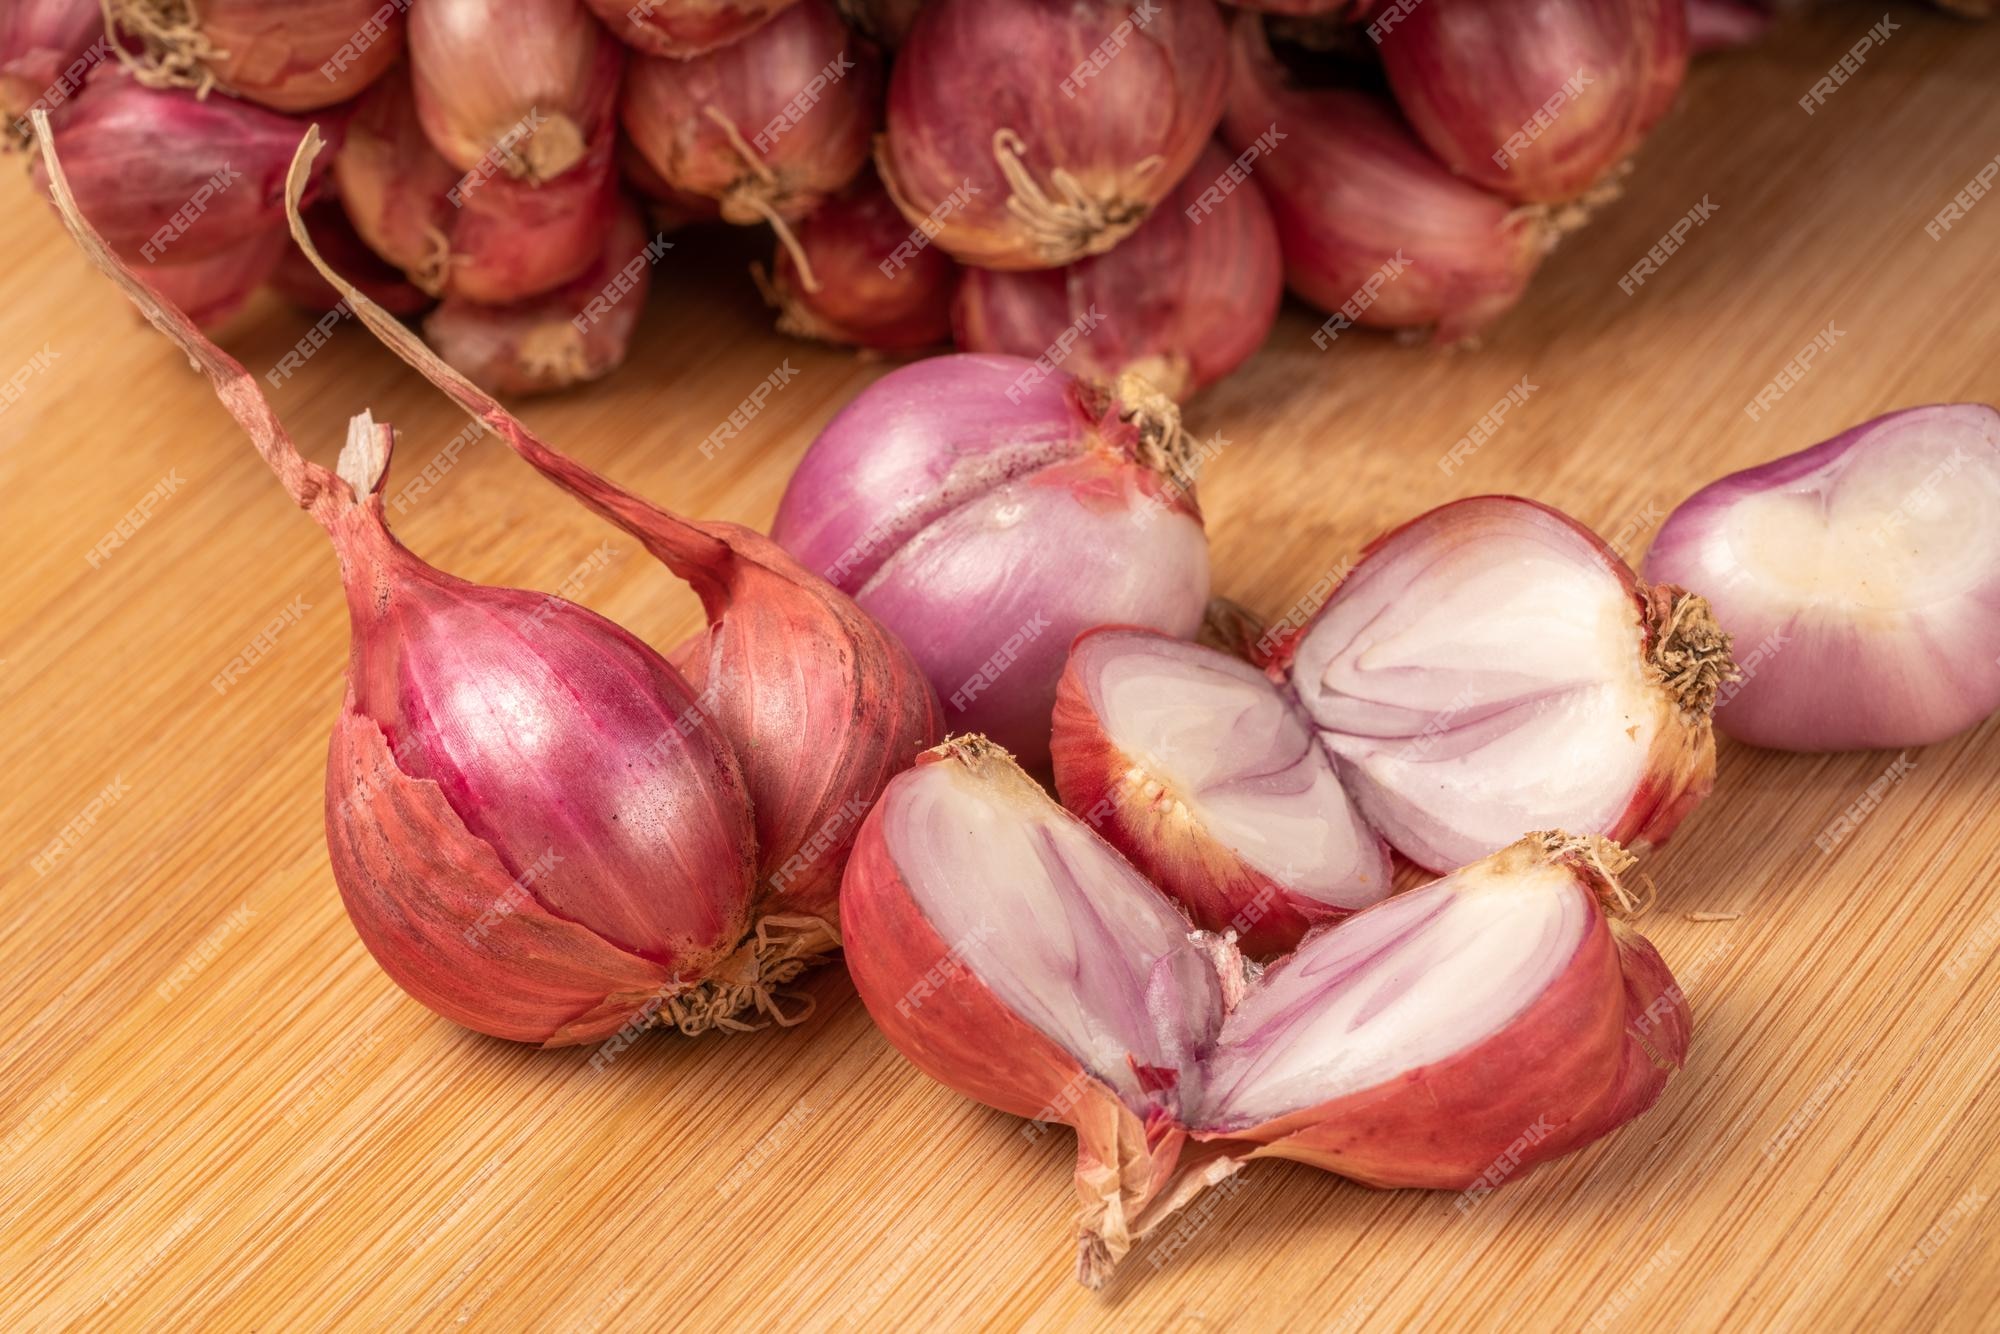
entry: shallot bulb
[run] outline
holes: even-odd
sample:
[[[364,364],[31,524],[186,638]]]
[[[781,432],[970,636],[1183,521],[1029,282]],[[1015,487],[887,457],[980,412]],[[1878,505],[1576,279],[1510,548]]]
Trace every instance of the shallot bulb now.
[[[1433,328],[1438,341],[1454,342],[1479,332],[1518,301],[1553,235],[1539,215],[1454,176],[1418,141],[1387,100],[1358,90],[1297,87],[1271,52],[1258,18],[1240,14],[1233,26],[1234,73],[1222,137],[1239,154],[1261,149],[1251,175],[1271,208],[1291,290],[1332,317],[1316,340],[1322,348],[1347,325],[1394,329]]]
[[[968,269],[952,307],[958,345],[965,350],[1037,357],[1072,326],[1087,326],[1089,336],[1077,342],[1075,373],[1108,379],[1132,370],[1178,401],[1231,372],[1263,343],[1276,319],[1283,293],[1283,261],[1272,216],[1256,186],[1228,156],[1211,144],[1165,203],[1116,248],[1060,269],[1025,272]]]
[[[1206,931],[1233,930],[1246,953],[1262,956],[1290,949],[1314,925],[1341,918],[1384,898],[1392,887],[1388,848],[1356,813],[1309,722],[1287,690],[1251,665],[1206,647],[1147,631],[1103,626],[1077,637],[1060,682],[1051,731],[1054,778],[1063,803],[1093,826]]]
[[[1686,7],[1690,49],[1693,54],[1706,54],[1748,45],[1762,38],[1774,22],[1774,11],[1762,0],[1686,0]]]
[[[376,336],[557,485],[637,539],[697,592],[709,627],[673,657],[699,695],[702,709],[740,758],[755,818],[758,886],[751,913],[757,926],[754,976],[745,994],[782,1021],[766,994],[837,942],[836,899],[840,877],[862,817],[889,780],[943,733],[938,703],[913,657],[897,638],[829,583],[804,569],[767,537],[734,524],[687,519],[644,501],[550,447],[319,260],[293,213],[294,236]],[[292,178],[299,182],[318,143],[309,134]]]
[[[1731,736],[1755,745],[1806,751],[1910,747],[1936,742],[1971,728],[2000,709],[2000,411],[1968,402],[1906,409],[1866,422],[1812,448],[1715,481],[1679,505],[1662,528],[1644,562],[1648,578],[1699,582],[1744,661],[1743,678],[1722,690],[1715,723]]]
[[[105,12],[119,32],[138,47],[139,54],[126,57],[149,87],[188,87],[205,94],[214,86],[276,110],[298,112],[332,106],[356,96],[393,64],[403,46],[406,0],[287,0],[280,5],[267,0],[105,0]]]
[[[817,208],[794,228],[795,247],[777,246],[767,296],[779,312],[777,328],[790,335],[884,351],[908,351],[950,341],[952,292],[958,279],[958,266],[919,231],[913,231],[871,170],[865,172]]]
[[[27,136],[27,113],[35,106],[52,112],[82,87],[90,68],[110,56],[98,0],[17,0],[0,9],[0,115],[16,135]]]
[[[215,257],[267,234],[282,220],[285,172],[305,126],[289,117],[225,97],[200,98],[183,90],[150,91],[122,70],[100,66],[81,95],[63,107],[53,120],[56,143],[87,213],[120,257],[132,262],[186,264]],[[46,188],[42,165],[35,163],[35,180]]]
[[[917,17],[932,0],[836,0],[842,15],[853,26],[887,49],[898,49],[906,39]]]
[[[605,139],[613,123],[623,50],[600,26],[581,0],[425,0],[411,9],[409,41],[417,114],[425,135],[444,158],[461,171],[482,178],[497,175],[535,185],[553,180],[585,160],[593,144]]]
[[[587,0],[592,12],[623,42],[646,55],[688,59],[738,41],[790,5],[795,0]]]
[[[1586,1145],[1648,1109],[1684,1058],[1691,1024],[1682,994],[1654,948],[1621,919],[1632,902],[1616,878],[1631,859],[1608,840],[1534,833],[1479,862],[1308,935],[1293,954],[1260,972],[1247,969],[1228,941],[1191,929],[1174,905],[1074,816],[1055,804],[995,746],[975,737],[948,741],[892,783],[865,823],[840,895],[847,963],[860,996],[884,1034],[918,1067],[960,1093],[1012,1115],[1071,1124],[1078,1132],[1079,1278],[1099,1287],[1122,1254],[1203,1190],[1258,1158],[1292,1158],[1373,1186],[1487,1191],[1496,1161],[1526,1167]]]
[[[877,166],[910,222],[935,229],[935,240],[961,262],[997,269],[1055,268],[1110,249],[1131,233],[1190,170],[1218,122],[1226,92],[1225,34],[1211,0],[1155,0],[1137,8],[1128,0],[939,0],[921,12],[894,66]]]
[[[429,567],[389,535],[380,494],[392,441],[390,429],[356,417],[338,475],[301,457],[250,374],[212,345],[178,310],[157,303],[82,219],[46,138],[43,149],[60,211],[84,250],[200,368],[291,495],[327,532],[339,556],[353,630],[347,696],[330,745],[325,805],[329,853],[345,907],[368,949],[399,986],[441,1015],[491,1036],[552,1045],[587,1042],[664,1017],[690,1031],[712,1026],[747,999],[740,979],[755,852],[747,793],[730,746],[704,719],[695,691],[663,658],[614,623],[551,595],[471,584]]]
[[[1404,857],[1434,872],[1465,864],[1508,844],[1527,828],[1560,827],[1641,848],[1661,843],[1712,787],[1716,758],[1710,716],[1718,688],[1733,674],[1728,641],[1703,599],[1670,584],[1646,585],[1590,530],[1551,508],[1514,496],[1481,496],[1440,506],[1376,541],[1309,622],[1276,656],[1363,815]]]
[[[442,302],[424,321],[425,338],[440,357],[483,389],[496,394],[525,395],[558,391],[605,376],[623,364],[649,289],[652,269],[663,250],[660,241],[648,235],[637,206],[625,201],[619,205],[599,259],[580,276],[546,294],[501,307],[454,298]]]
[[[1051,713],[1069,644],[1083,630],[1105,623],[1131,624],[1186,638],[1199,627],[1209,590],[1209,549],[1188,478],[1197,449],[1182,435],[1174,404],[1137,383],[1104,390],[1016,357],[953,355],[916,362],[875,381],[829,422],[793,473],[771,531],[791,555],[847,593],[905,642],[943,701],[949,729],[987,732],[1038,767],[1048,763]]]
[[[620,115],[629,139],[663,183],[677,192],[715,201],[724,220],[741,225],[770,221],[783,239],[790,236],[785,224],[797,221],[856,176],[867,161],[870,139],[879,119],[881,61],[872,45],[844,27],[829,0],[800,0],[743,39],[691,60],[637,57],[629,68]]]
[[[164,262],[144,267],[140,280],[164,301],[181,309],[194,324],[212,336],[225,329],[261,287],[274,280],[291,247],[284,228],[274,228],[255,235],[220,253],[183,263]]]
[[[1420,137],[1453,173],[1518,202],[1560,202],[1581,196],[1629,156],[1671,103],[1683,77],[1688,55],[1687,0],[1424,0],[1421,4],[1398,6],[1375,20],[1382,61],[1399,103]]]
[[[406,279],[403,272],[376,254],[359,235],[337,199],[325,199],[304,211],[316,247],[333,257],[335,264],[378,304],[399,317],[413,317],[431,308],[435,300]],[[302,252],[292,245],[286,227],[273,229],[278,249],[282,254],[270,276],[271,285],[282,297],[304,309],[317,313],[334,309],[341,297],[319,274]],[[170,301],[195,315],[194,308],[167,292]]]

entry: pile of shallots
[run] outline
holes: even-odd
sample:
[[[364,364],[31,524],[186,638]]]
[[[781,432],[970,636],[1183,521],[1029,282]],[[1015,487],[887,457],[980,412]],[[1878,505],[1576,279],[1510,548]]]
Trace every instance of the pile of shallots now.
[[[288,244],[277,186],[308,123],[335,146],[306,192],[313,238],[381,307],[420,324],[433,351],[489,392],[525,395],[599,378],[622,363],[674,228],[711,223],[768,226],[776,236],[772,264],[755,272],[782,331],[892,353],[954,343],[1109,379],[1131,370],[1177,401],[1233,370],[1267,338],[1285,287],[1326,314],[1331,334],[1352,325],[1426,331],[1447,342],[1475,334],[1514,303],[1555,239],[1605,193],[1679,89],[1691,36],[1686,0],[1144,0],[408,0],[101,0],[21,0],[0,21],[0,110],[19,131],[30,108],[48,110],[79,201],[142,280],[214,333],[265,284],[318,311],[336,298]],[[1747,38],[1757,15],[1695,5],[1705,41]]]

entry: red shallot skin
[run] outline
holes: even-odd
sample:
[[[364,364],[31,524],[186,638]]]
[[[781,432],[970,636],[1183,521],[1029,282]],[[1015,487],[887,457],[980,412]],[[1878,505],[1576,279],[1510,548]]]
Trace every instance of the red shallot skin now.
[[[687,61],[641,56],[630,63],[621,102],[621,121],[632,143],[661,180],[674,191],[715,200],[725,221],[745,225],[770,220],[797,221],[855,177],[867,162],[871,138],[880,118],[881,60],[872,44],[847,29],[828,0],[799,0],[741,40]]]
[[[1133,370],[1179,402],[1231,372],[1261,346],[1275,321],[1283,294],[1283,263],[1275,223],[1253,179],[1238,175],[1230,157],[1211,143],[1176,189],[1130,236],[1109,251],[1058,269],[1023,272],[967,269],[952,307],[958,345],[964,350],[1038,357],[1071,325],[1090,320],[1090,336],[1077,344],[1074,372],[1107,380]]]
[[[951,297],[958,280],[958,266],[903,217],[871,169],[864,172],[795,226],[796,248],[805,258],[815,282],[808,285],[790,247],[778,245],[772,266],[771,296],[779,311],[777,328],[791,335],[888,352],[906,352],[951,341]]]
[[[876,155],[881,175],[911,223],[936,226],[936,242],[967,265],[1010,270],[1057,267],[1110,249],[1132,232],[1193,166],[1218,122],[1227,88],[1225,35],[1214,4],[1206,0],[1154,0],[1141,11],[1125,0],[938,0],[920,13],[891,73],[886,128]]]
[[[337,199],[323,199],[305,212],[316,246],[375,301],[396,316],[407,318],[424,313],[435,303],[433,298],[408,281],[403,272],[375,253],[361,238]],[[285,228],[274,229],[280,256],[269,278],[279,295],[305,310],[316,313],[332,310],[341,298],[292,244]],[[192,310],[183,302],[176,301],[182,308]]]
[[[905,42],[917,17],[930,4],[932,0],[838,0],[840,11],[847,22],[870,37],[886,49],[895,50]]]
[[[1506,847],[1520,827],[1559,826],[1643,849],[1662,844],[1713,787],[1716,757],[1711,718],[1717,689],[1734,673],[1728,641],[1703,600],[1674,585],[1646,585],[1590,530],[1553,508],[1515,496],[1478,496],[1440,506],[1377,539],[1305,627],[1277,649],[1274,666],[1286,673],[1364,816],[1405,858],[1440,873]]]
[[[555,179],[586,158],[590,146],[606,138],[613,121],[624,50],[597,22],[581,0],[422,0],[410,12],[409,44],[417,113],[425,136],[447,161],[464,173],[494,170],[506,177],[537,185]]]
[[[1912,408],[1886,414],[1800,452],[1721,478],[1682,502],[1663,525],[1643,563],[1651,579],[1698,581],[1734,642],[1744,675],[1720,689],[1716,727],[1747,744],[1799,751],[1898,749],[1929,744],[1963,732],[2000,710],[2000,412],[1985,404],[1963,403]]]
[[[794,473],[772,525],[772,536],[807,568],[819,572],[904,641],[943,701],[948,729],[982,731],[1038,769],[1047,765],[1051,714],[1069,643],[1083,630],[1102,623],[1137,624],[1185,638],[1198,629],[1210,586],[1206,538],[1192,493],[1147,459],[1157,429],[1145,420],[1151,409],[1011,357],[958,355],[931,358],[900,368],[869,386],[826,426]]]
[[[109,56],[108,51],[95,46],[104,36],[103,16],[98,0],[18,0],[0,8],[0,116],[11,122],[38,104],[51,112],[81,87],[90,67]]]
[[[145,266],[140,279],[163,299],[182,309],[199,328],[213,336],[226,329],[258,290],[274,277],[291,249],[287,233],[279,227],[251,237],[228,250],[186,263],[162,263]]]
[[[1580,196],[1632,153],[1671,102],[1684,74],[1688,52],[1687,0],[1427,0],[1396,13],[1393,26],[1385,25],[1378,47],[1395,96],[1419,136],[1450,170],[1477,185],[1522,202],[1560,202]]]
[[[653,251],[639,209],[629,201],[620,201],[598,260],[580,276],[545,294],[507,305],[487,305],[455,297],[443,301],[423,322],[425,338],[440,357],[487,392],[509,396],[555,392],[604,377],[623,364],[648,293],[658,253]],[[347,276],[352,271],[334,259],[335,266]]]
[[[795,0],[587,0],[592,12],[624,43],[645,55],[686,59],[738,41],[789,6]]]
[[[52,116],[55,141],[83,211],[122,259],[147,266],[157,263],[187,264],[215,257],[271,230],[283,217],[283,186],[290,160],[306,127],[292,118],[226,97],[201,98],[179,89],[148,90],[121,68],[100,64],[81,93]],[[45,168],[36,160],[31,169],[38,188],[47,192]],[[315,173],[310,193],[317,194],[321,173]]]
[[[1249,664],[1204,646],[1126,627],[1100,627],[1077,637],[1059,685],[1051,746],[1056,787],[1065,806],[1086,821],[1208,932],[1234,931],[1244,952],[1261,957],[1288,951],[1314,926],[1337,920],[1386,896],[1393,886],[1388,846],[1355,813],[1311,727],[1283,686]],[[1128,717],[1136,706],[1154,716]]]
[[[1335,18],[1355,9],[1365,9],[1370,0],[1228,0],[1231,7],[1265,13],[1301,17]]]
[[[441,294],[487,304],[505,304],[535,296],[576,279],[600,258],[618,201],[618,180],[613,157],[613,132],[607,129],[582,160],[554,180],[537,185],[496,175],[462,194],[449,226],[449,254]]]
[[[276,110],[295,113],[329,107],[358,95],[394,63],[404,46],[404,14],[410,5],[371,0],[287,0],[282,5],[263,0],[201,0],[191,8],[194,33],[200,34],[195,52],[207,73],[228,92]],[[120,0],[111,0],[114,14],[128,7]]]
[[[357,100],[348,119],[346,136],[333,157],[331,174],[341,206],[369,249],[406,273],[418,288],[435,295],[443,283],[453,209],[447,196],[462,176],[431,147],[416,119],[414,94],[406,66],[400,66],[379,79]]]
[[[1256,163],[1253,175],[1276,224],[1288,286],[1308,303],[1360,326],[1391,329],[1434,328],[1437,342],[1455,342],[1480,332],[1517,302],[1547,248],[1547,225],[1531,212],[1453,175],[1422,145],[1387,99],[1356,90],[1297,88],[1271,53],[1258,17],[1239,14],[1231,31],[1234,61],[1229,108],[1221,127],[1223,140],[1240,153],[1275,131],[1286,137]]]

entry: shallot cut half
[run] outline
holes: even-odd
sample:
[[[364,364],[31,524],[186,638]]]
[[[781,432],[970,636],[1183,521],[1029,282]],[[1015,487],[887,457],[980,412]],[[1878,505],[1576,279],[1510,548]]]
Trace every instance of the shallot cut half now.
[[[1728,641],[1703,599],[1673,585],[1644,585],[1596,534],[1554,509],[1519,497],[1481,496],[1438,507],[1378,540],[1279,657],[1291,684],[1365,818],[1404,856],[1433,872],[1463,865],[1511,843],[1524,829],[1558,827],[1645,848],[1662,842],[1713,786],[1715,752],[1710,717],[1718,688],[1734,674]]]
[[[1939,741],[1969,729],[2000,709],[2000,412],[1982,403],[1914,407],[1876,418],[1801,452],[1720,479],[1683,502],[1666,521],[1644,561],[1649,578],[1698,582],[1745,657],[1744,678],[1724,689],[1715,714],[1720,730],[1754,745],[1804,751],[1911,747]]]
[[[1392,887],[1388,848],[1360,817],[1344,792],[1332,761],[1288,690],[1249,664],[1209,648],[1146,630],[1104,627],[1078,637],[1059,686],[1051,739],[1056,783],[1064,804],[1098,830],[1207,931],[1234,931],[1246,952],[1263,956],[1291,948],[1312,926],[1345,916],[1386,896]]]
[[[999,1110],[1077,1129],[1078,1278],[1101,1287],[1120,1257],[1201,1191],[1261,1157],[1293,1158],[1373,1186],[1485,1191],[1529,1166],[1585,1145],[1648,1109],[1685,1058],[1691,1024],[1682,995],[1656,951],[1624,921],[1633,903],[1617,878],[1631,858],[1609,840],[1538,832],[1460,871],[1307,935],[1292,955],[1262,971],[1247,967],[1227,938],[1193,930],[1172,903],[1076,817],[1056,805],[995,745],[973,736],[944,743],[891,784],[864,827],[841,891],[848,965],[862,999],[891,1042],[940,1083]]]

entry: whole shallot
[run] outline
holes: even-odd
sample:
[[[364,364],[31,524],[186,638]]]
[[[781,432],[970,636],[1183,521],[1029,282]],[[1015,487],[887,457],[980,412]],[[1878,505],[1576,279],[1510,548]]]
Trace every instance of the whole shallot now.
[[[104,14],[138,53],[122,55],[149,87],[184,87],[203,94],[216,87],[276,110],[298,112],[332,106],[356,96],[393,64],[403,47],[405,14],[410,2],[388,3],[379,0],[194,0],[104,0]]]

